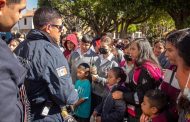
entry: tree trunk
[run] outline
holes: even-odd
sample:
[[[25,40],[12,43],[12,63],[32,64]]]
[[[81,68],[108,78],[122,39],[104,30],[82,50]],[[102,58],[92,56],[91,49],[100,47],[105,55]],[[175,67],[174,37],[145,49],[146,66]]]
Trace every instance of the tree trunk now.
[[[120,36],[120,38],[126,38],[127,36],[127,30],[129,26],[129,23],[127,22],[125,22],[122,32]]]
[[[172,11],[168,11],[169,14],[173,19],[175,23],[176,29],[182,29],[190,26],[190,15],[189,11],[181,10],[180,12],[178,11],[179,12]]]
[[[120,38],[122,36],[124,25],[125,24],[123,20],[121,23],[121,25],[120,32],[118,38]]]

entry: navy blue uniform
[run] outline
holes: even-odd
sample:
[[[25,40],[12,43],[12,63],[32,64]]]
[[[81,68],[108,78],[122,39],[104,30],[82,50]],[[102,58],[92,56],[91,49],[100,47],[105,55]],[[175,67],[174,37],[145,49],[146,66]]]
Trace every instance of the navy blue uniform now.
[[[23,110],[22,105],[19,99],[19,86],[23,83],[26,73],[26,69],[19,64],[19,62],[7,46],[7,44],[2,40],[0,40],[0,112],[0,121],[3,122],[21,122],[21,119],[23,114]]]
[[[74,104],[78,99],[78,95],[73,86],[69,71],[70,71],[68,65],[67,61],[59,48],[52,40],[47,33],[37,30],[31,30],[27,36],[26,40],[20,44],[17,48],[15,52],[17,56],[25,68],[28,70],[25,84],[28,97],[31,104],[31,110],[33,118],[33,121],[50,121],[57,122],[62,121],[60,114],[60,106],[64,106],[66,104]],[[41,115],[42,110],[45,105],[47,101],[53,103],[50,110],[48,116],[45,117]]]

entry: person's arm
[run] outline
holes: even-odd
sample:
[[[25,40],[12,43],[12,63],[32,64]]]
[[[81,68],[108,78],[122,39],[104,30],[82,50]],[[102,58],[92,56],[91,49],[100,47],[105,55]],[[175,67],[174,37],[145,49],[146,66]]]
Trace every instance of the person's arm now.
[[[107,83],[107,79],[103,77],[98,76],[97,75],[95,79],[94,77],[94,81],[95,81],[102,84],[103,85],[105,85]],[[118,64],[114,61],[113,63],[112,61],[112,66],[110,67],[118,67]],[[92,77],[93,77],[93,76],[92,75]]]
[[[112,93],[112,97],[115,99],[124,99],[127,103],[135,105],[139,105],[143,100],[143,99],[145,92],[151,89],[157,88],[156,87],[156,86],[153,80],[149,75],[150,74],[148,74],[142,70],[143,72],[141,73],[144,73],[139,75],[143,75],[141,80],[138,83],[137,89],[134,91],[133,91],[129,89],[127,88],[131,86],[127,86],[128,84],[126,85],[126,89],[127,89],[129,90],[124,91],[126,92],[116,91]]]
[[[80,99],[74,104],[74,108],[78,106],[87,100],[88,100],[91,94],[91,86],[89,81],[83,81],[86,82],[85,86],[81,86],[83,87],[83,91],[84,92],[80,93]]]
[[[81,98],[72,106],[75,108],[77,107],[84,102],[85,102],[85,99]]]

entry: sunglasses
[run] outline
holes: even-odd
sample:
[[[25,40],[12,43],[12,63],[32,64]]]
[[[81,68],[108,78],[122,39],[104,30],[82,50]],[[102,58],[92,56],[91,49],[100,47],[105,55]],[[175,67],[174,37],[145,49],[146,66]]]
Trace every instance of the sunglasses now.
[[[62,25],[61,25],[49,24],[54,27],[55,27],[61,32],[62,31],[64,26]]]

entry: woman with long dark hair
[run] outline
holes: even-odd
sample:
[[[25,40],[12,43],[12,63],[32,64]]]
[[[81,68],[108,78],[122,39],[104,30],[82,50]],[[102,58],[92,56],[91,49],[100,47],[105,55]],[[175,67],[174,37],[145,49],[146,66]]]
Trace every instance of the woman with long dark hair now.
[[[157,88],[160,84],[162,80],[162,75],[160,67],[157,59],[155,56],[148,40],[144,38],[140,38],[140,39],[135,40],[131,43],[130,48],[130,54],[134,63],[134,67],[132,71],[130,72],[129,73],[129,78],[126,82],[126,84],[127,92],[123,93],[124,92],[118,91],[114,92],[112,95],[114,99],[123,99],[126,101],[127,105],[127,111],[129,115],[129,122],[135,122],[139,121],[140,116],[142,112],[141,111],[140,104],[142,103],[145,92],[151,89],[153,89]]]
[[[180,33],[180,36],[176,45],[178,50],[178,55],[176,56],[177,60],[177,64],[178,66],[176,74],[176,78],[178,79],[179,85],[181,89],[181,94],[178,101],[179,115],[179,117],[178,122],[189,122],[190,120],[190,49],[189,51],[190,43],[190,30],[188,27],[187,29],[179,30],[178,33]]]

